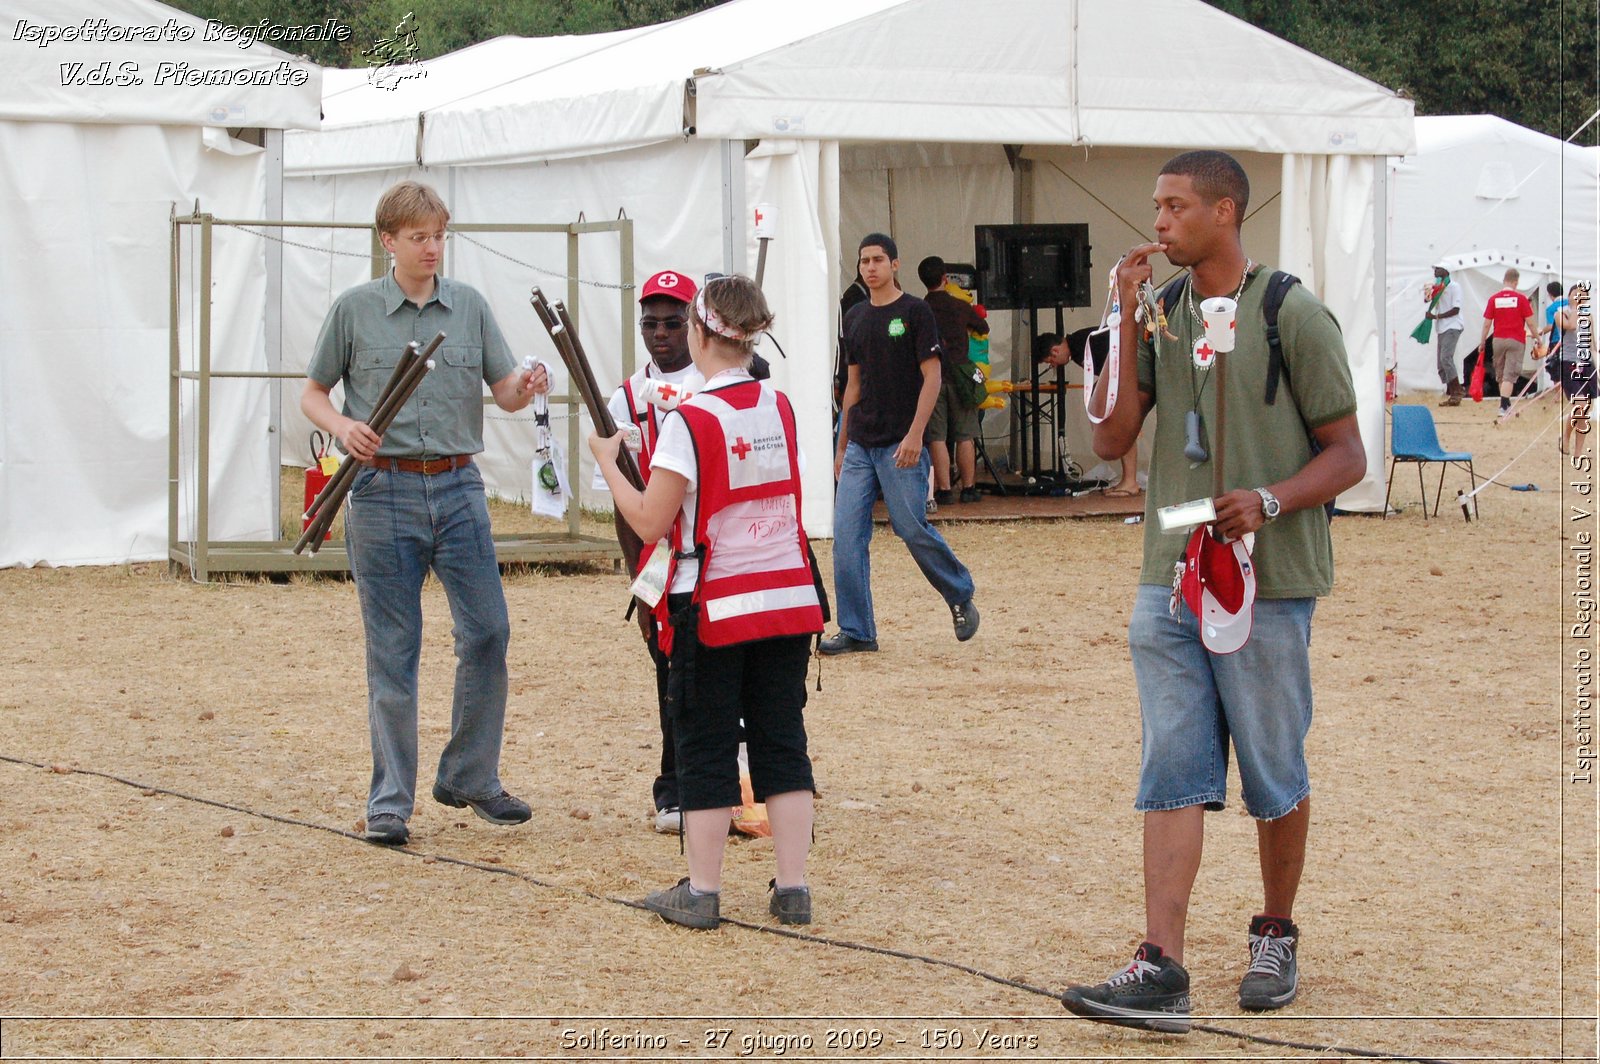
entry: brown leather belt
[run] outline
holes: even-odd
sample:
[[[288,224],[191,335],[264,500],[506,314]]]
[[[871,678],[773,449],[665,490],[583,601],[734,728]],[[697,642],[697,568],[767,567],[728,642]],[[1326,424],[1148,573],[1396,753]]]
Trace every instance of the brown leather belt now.
[[[377,468],[386,468],[393,471],[433,475],[465,467],[471,463],[473,457],[466,454],[428,459],[418,459],[380,456],[365,464]]]

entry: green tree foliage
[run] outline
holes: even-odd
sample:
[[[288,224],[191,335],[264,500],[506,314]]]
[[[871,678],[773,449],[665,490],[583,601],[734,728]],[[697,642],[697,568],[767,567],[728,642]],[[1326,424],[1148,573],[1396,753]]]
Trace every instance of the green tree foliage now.
[[[366,64],[361,53],[377,41],[393,37],[397,25],[409,14],[416,31],[417,58],[433,58],[501,35],[538,36],[603,32],[675,19],[715,6],[726,0],[167,0],[174,6],[203,18],[211,18],[238,25],[259,23],[263,18],[279,25],[309,26],[334,18],[352,31],[348,42],[304,42],[303,51],[319,64],[356,68]]]
[[[1596,5],[1590,0],[1432,0],[1428,3],[1374,2],[1370,0],[1207,0],[1216,7],[1377,82],[1412,97],[1418,115],[1490,113],[1565,140],[1598,108],[1596,78]],[[1580,135],[1576,142],[1591,145],[1600,143],[1600,121]]]

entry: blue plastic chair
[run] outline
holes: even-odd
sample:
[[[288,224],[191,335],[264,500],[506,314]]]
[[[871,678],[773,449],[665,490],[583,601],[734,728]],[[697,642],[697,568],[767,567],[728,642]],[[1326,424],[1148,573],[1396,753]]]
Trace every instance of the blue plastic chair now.
[[[1422,467],[1425,463],[1441,463],[1441,472],[1432,515],[1437,516],[1446,468],[1451,465],[1467,468],[1474,492],[1472,499],[1474,516],[1478,516],[1475,471],[1470,453],[1444,451],[1440,444],[1431,412],[1427,407],[1418,405],[1393,405],[1391,409],[1392,425],[1391,449],[1392,455],[1383,517],[1387,517],[1389,496],[1397,464],[1408,461],[1417,465],[1424,518],[1428,517]]]

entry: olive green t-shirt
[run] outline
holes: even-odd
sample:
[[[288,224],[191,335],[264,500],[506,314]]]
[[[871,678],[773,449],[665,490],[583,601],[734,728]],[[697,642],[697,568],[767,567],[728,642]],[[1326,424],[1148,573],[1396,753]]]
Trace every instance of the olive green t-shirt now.
[[[415,393],[383,435],[379,456],[426,458],[480,453],[484,448],[482,437],[484,384],[495,384],[517,369],[517,363],[483,296],[468,285],[443,277],[438,277],[433,296],[421,308],[410,301],[399,287],[392,272],[348,290],[339,296],[327,315],[307,369],[307,376],[328,388],[342,380],[345,385],[343,414],[356,420],[367,421],[407,344],[415,339],[424,350],[439,331],[447,335],[434,357],[434,368],[425,374]]]
[[[1268,357],[1263,302],[1271,270],[1259,267],[1250,277],[1239,299],[1235,350],[1226,355],[1226,434],[1224,457],[1224,490],[1270,486],[1297,473],[1311,458],[1309,430],[1353,414],[1357,406],[1342,334],[1331,312],[1302,285],[1291,286],[1278,316],[1285,366],[1274,405],[1264,402]],[[1155,395],[1155,433],[1148,474],[1141,583],[1170,585],[1187,536],[1161,533],[1155,512],[1161,507],[1213,496],[1213,465],[1217,442],[1215,362],[1208,370],[1196,369],[1192,356],[1193,342],[1203,331],[1190,312],[1187,293],[1180,293],[1176,307],[1167,310],[1168,327],[1178,340],[1141,338],[1138,353],[1138,385]],[[1332,545],[1325,511],[1319,506],[1284,514],[1257,531],[1254,549],[1258,598],[1318,597],[1331,591],[1333,572]],[[1195,406],[1196,393],[1211,458],[1195,467],[1184,454],[1186,413]]]

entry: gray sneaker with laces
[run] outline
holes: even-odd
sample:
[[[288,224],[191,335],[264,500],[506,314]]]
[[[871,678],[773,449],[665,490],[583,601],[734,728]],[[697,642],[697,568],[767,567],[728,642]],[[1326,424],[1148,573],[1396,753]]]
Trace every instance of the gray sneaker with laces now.
[[[671,922],[695,929],[715,929],[720,924],[720,893],[696,895],[691,891],[689,877],[684,877],[671,889],[651,893],[643,901],[644,907]]]
[[[1062,996],[1063,1005],[1069,1012],[1097,1021],[1167,1033],[1187,1034],[1191,1025],[1188,975],[1183,967],[1165,955],[1159,946],[1146,942],[1140,945],[1130,965],[1098,985],[1070,987]]]
[[[1293,1001],[1297,993],[1298,976],[1297,959],[1298,929],[1294,922],[1286,918],[1259,915],[1252,918],[1249,933],[1251,964],[1239,987],[1240,1008],[1255,1011],[1279,1009]]]

